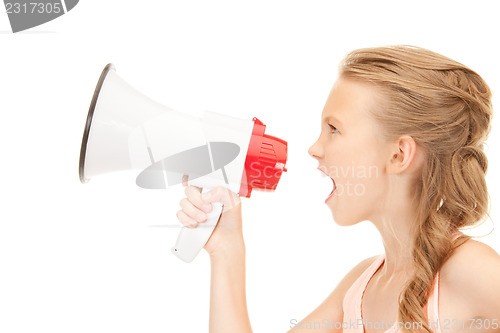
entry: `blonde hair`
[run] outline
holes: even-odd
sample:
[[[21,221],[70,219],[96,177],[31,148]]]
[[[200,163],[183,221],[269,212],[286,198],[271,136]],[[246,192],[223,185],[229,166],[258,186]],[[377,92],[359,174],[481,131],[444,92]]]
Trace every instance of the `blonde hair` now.
[[[452,242],[452,234],[459,229],[479,224],[488,215],[489,199],[485,178],[488,162],[482,147],[490,131],[492,114],[491,92],[488,86],[478,74],[460,63],[426,49],[403,45],[360,49],[350,52],[339,66],[339,76],[372,84],[381,92],[382,102],[374,108],[373,114],[382,126],[383,133],[387,139],[395,139],[402,135],[410,135],[425,152],[426,160],[421,176],[415,183],[416,222],[414,226],[413,255],[415,273],[405,286],[399,300],[399,322],[422,323],[423,332],[430,332],[427,318],[422,309],[426,303],[436,274],[455,249],[471,237],[464,235]],[[415,330],[405,329],[409,333]]]

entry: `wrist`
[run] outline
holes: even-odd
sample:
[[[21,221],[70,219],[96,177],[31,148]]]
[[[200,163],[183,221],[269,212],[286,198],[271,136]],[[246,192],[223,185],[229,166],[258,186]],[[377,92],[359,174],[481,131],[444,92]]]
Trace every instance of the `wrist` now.
[[[233,260],[244,257],[246,252],[245,245],[242,236],[241,238],[230,242],[226,242],[209,253],[210,259],[212,262]]]

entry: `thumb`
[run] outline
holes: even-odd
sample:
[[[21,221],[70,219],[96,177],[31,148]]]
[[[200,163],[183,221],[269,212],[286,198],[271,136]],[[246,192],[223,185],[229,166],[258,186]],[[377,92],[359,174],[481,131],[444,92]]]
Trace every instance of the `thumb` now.
[[[227,211],[241,204],[241,200],[239,196],[230,190],[222,186],[219,186],[207,192],[202,194],[202,199],[208,203],[217,202],[221,202],[224,207],[224,211]]]

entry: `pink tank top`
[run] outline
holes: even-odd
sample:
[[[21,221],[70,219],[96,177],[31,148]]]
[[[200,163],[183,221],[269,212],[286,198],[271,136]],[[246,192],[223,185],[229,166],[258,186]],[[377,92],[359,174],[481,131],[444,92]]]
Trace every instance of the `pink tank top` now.
[[[364,325],[361,308],[363,295],[371,278],[384,262],[386,254],[382,254],[365,270],[346,292],[343,302],[343,309],[344,313],[343,320],[343,333],[364,333]],[[427,302],[423,309],[427,316],[431,329],[437,333],[441,333],[439,322],[438,306],[439,292],[439,271],[434,280],[432,289]],[[385,333],[396,333],[402,331],[399,326],[402,326],[402,323],[389,323],[381,322],[379,323],[372,323],[372,328],[386,328]],[[454,234],[453,240],[458,238],[462,233],[458,232]]]

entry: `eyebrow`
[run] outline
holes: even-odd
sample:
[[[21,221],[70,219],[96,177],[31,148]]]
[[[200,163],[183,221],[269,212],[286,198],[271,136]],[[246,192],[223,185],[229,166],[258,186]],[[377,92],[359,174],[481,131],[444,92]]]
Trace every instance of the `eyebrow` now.
[[[323,121],[327,122],[331,120],[335,121],[337,123],[341,126],[342,126],[342,122],[337,118],[333,116],[329,116],[325,117]]]

